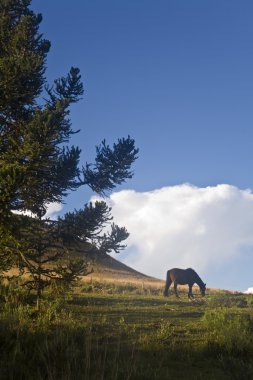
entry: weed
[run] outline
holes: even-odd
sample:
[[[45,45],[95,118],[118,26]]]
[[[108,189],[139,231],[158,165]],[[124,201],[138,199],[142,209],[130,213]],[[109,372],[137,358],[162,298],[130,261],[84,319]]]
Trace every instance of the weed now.
[[[163,319],[162,319],[156,333],[156,337],[158,341],[168,341],[172,342],[175,334],[175,328],[171,322],[172,321],[170,321]]]

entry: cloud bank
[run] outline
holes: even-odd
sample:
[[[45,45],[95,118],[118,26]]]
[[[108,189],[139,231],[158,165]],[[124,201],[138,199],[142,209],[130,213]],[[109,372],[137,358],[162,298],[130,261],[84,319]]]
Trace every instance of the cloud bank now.
[[[212,187],[200,188],[187,184],[167,187],[148,192],[138,192],[131,190],[116,192],[111,195],[108,202],[111,207],[115,222],[121,226],[125,226],[130,233],[127,243],[127,249],[115,257],[130,266],[144,273],[160,278],[165,278],[166,270],[173,267],[192,267],[202,274],[222,267],[225,263],[237,258],[247,249],[253,248],[253,193],[249,190],[241,190],[233,186],[224,184]]]

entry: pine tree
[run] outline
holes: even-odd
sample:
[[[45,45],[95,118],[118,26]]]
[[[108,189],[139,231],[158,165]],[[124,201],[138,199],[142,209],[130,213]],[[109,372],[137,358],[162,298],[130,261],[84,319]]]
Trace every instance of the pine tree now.
[[[103,252],[117,251],[125,247],[120,243],[128,236],[127,231],[113,224],[110,231],[101,236],[101,231],[111,220],[110,211],[103,202],[92,205],[86,205],[84,209],[67,215],[57,221],[44,219],[49,203],[54,202],[61,203],[70,191],[74,191],[85,184],[103,197],[117,185],[132,177],[131,165],[137,157],[138,150],[130,136],[120,139],[110,149],[105,140],[96,148],[95,164],[87,163],[80,168],[79,163],[81,150],[77,147],[69,146],[70,139],[74,133],[69,116],[70,105],[79,101],[84,92],[79,69],[72,67],[67,75],[54,81],[53,85],[49,86],[45,79],[46,59],[51,44],[39,33],[39,26],[43,17],[34,13],[29,7],[31,2],[27,0],[1,0],[0,5],[0,239],[0,256],[2,260],[0,266],[5,271],[10,265],[10,258],[15,258],[16,262],[31,274],[30,286],[37,289],[38,298],[46,285],[57,279],[71,282],[78,274],[87,272],[86,263],[70,263],[64,266],[59,264],[59,260],[63,255],[71,240],[87,242],[98,251]],[[26,217],[14,214],[18,210],[32,213],[33,217]],[[46,265],[51,262],[58,264],[52,267]],[[42,94],[45,100],[41,102]]]

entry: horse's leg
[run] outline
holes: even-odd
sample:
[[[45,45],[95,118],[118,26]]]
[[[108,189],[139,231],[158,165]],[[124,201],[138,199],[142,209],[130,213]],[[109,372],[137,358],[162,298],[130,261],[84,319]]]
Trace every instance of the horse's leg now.
[[[188,298],[190,298],[188,299],[194,298],[192,291],[192,286],[194,285],[189,284]]]
[[[177,283],[178,282],[174,281],[174,288],[175,294],[177,298],[180,298],[177,291]]]
[[[172,281],[171,281],[169,272],[168,271],[167,276],[166,283],[164,291],[164,296],[168,297],[166,296],[168,296],[168,292],[169,288],[171,285]]]

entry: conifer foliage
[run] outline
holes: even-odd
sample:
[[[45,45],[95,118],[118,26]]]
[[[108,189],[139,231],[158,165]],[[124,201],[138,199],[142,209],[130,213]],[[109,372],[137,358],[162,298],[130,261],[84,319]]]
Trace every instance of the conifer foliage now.
[[[70,191],[73,191],[86,184],[95,192],[104,196],[117,185],[132,177],[131,165],[137,157],[138,151],[135,147],[135,141],[129,137],[119,139],[110,149],[105,140],[96,148],[95,163],[87,163],[80,167],[79,163],[81,150],[77,147],[69,145],[72,135],[77,132],[73,130],[69,116],[70,105],[79,101],[84,92],[79,69],[72,67],[66,76],[55,80],[52,86],[48,84],[45,77],[47,54],[51,45],[38,30],[43,17],[34,13],[31,9],[29,0],[1,0],[0,5],[0,257],[1,261],[0,268],[6,271],[14,262],[31,275],[27,285],[37,290],[38,298],[46,286],[56,280],[72,282],[78,274],[87,273],[87,266],[85,262],[70,262],[64,265],[59,260],[74,243],[86,242],[97,252],[107,253],[113,250],[118,251],[125,247],[121,243],[129,235],[125,229],[111,224],[111,232],[101,233],[106,224],[111,223],[111,210],[104,201],[85,205],[83,209],[76,210],[55,221],[44,218],[49,204],[53,202],[61,203]],[[14,213],[18,211],[29,212],[34,216],[27,217]]]

